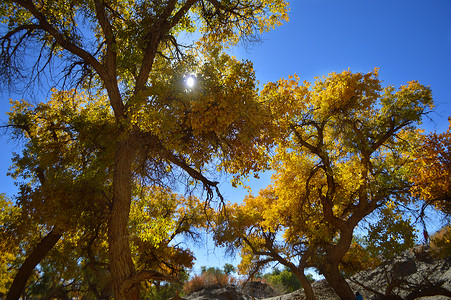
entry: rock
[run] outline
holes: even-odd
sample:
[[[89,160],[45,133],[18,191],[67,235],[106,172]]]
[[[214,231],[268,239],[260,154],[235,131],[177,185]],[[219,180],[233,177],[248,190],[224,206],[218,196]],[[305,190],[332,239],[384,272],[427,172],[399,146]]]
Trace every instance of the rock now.
[[[224,286],[226,287],[218,286],[212,286],[190,294],[185,297],[185,299],[190,300],[250,300],[251,298],[243,293],[240,288],[234,285],[230,286]]]
[[[416,262],[412,259],[406,259],[408,260],[404,260],[397,262],[393,264],[391,272],[393,277],[398,278],[402,278],[406,276],[408,276],[416,272],[417,272]]]
[[[305,295],[300,291],[296,291],[285,295],[277,296],[269,298],[265,298],[264,300],[296,300],[305,299]]]
[[[271,297],[276,295],[275,291],[271,288],[268,284],[260,282],[249,282],[242,288],[234,285],[226,286],[218,286],[218,285],[209,287],[202,290],[191,293],[183,299],[190,300],[246,300],[261,299]]]
[[[243,293],[247,295],[256,299],[262,299],[275,296],[278,294],[271,288],[271,286],[265,283],[263,283],[259,281],[250,281],[252,282],[247,282],[242,289]]]
[[[364,299],[407,299],[438,300],[451,299],[451,257],[440,259],[433,256],[427,248],[423,248],[405,252],[392,260],[384,263],[375,269],[360,272],[347,280],[352,290],[362,294]],[[276,300],[306,300],[304,293],[300,290],[286,295],[274,296],[274,291],[264,284],[257,282],[250,282],[247,287],[241,288],[235,286],[210,288],[188,295],[186,300],[249,300],[253,299]],[[325,280],[313,282],[312,287],[318,300],[334,300],[339,298]],[[387,289],[392,291],[389,297],[385,297]]]
[[[406,251],[401,255],[393,260],[385,263],[373,270],[365,271],[359,273],[349,279],[352,288],[359,288],[365,299],[374,299],[377,293],[384,295],[388,288],[392,290],[392,297],[398,296],[403,299],[410,298],[415,295],[419,296],[436,293],[441,293],[444,295],[451,296],[451,257],[443,259],[434,258],[430,253],[428,249],[422,249],[420,256],[414,248],[413,251]]]

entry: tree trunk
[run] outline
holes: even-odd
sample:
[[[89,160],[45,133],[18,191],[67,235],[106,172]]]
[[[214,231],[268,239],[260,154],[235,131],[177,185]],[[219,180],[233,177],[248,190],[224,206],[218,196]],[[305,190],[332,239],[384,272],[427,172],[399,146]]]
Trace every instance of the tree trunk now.
[[[340,272],[338,267],[338,263],[328,261],[324,267],[323,274],[329,284],[334,290],[339,297],[346,300],[355,299],[355,295],[349,285],[343,277]]]
[[[311,284],[308,280],[303,271],[295,271],[294,273],[299,280],[304,290],[305,295],[307,300],[314,300],[315,298],[314,292],[312,288]]]
[[[133,159],[136,149],[131,141],[131,136],[122,141],[119,141],[116,147],[115,166],[113,177],[113,197],[112,210],[109,222],[109,229],[108,234],[109,248],[110,270],[112,277],[114,294],[115,300],[128,299],[139,299],[139,286],[133,286],[128,289],[123,289],[123,283],[128,279],[132,278],[136,273],[130,250],[129,241],[128,225],[132,190],[132,165]]]
[[[19,269],[14,278],[13,282],[9,291],[6,298],[8,300],[15,300],[20,298],[25,289],[26,284],[33,270],[54,246],[58,242],[62,235],[57,229],[53,229],[38,243],[31,253],[27,257],[22,265]]]
[[[353,234],[354,224],[351,224],[346,227],[343,227],[340,231],[340,238],[337,244],[330,248],[326,253],[326,259],[323,266],[323,274],[329,284],[334,290],[341,299],[355,299],[355,296],[352,290],[340,272],[338,266],[342,259],[349,249],[352,241]]]

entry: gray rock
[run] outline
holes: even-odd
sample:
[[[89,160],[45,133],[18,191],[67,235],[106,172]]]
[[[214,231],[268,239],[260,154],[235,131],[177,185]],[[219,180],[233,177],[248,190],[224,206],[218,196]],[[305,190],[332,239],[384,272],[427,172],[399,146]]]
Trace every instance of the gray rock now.
[[[385,263],[373,270],[361,272],[350,278],[351,286],[359,289],[366,299],[374,298],[375,293],[379,293],[385,295],[388,289],[392,289],[392,296],[398,296],[403,299],[407,299],[417,295],[426,295],[429,293],[439,293],[451,295],[451,258],[439,259],[432,256],[427,248],[415,248],[405,252],[400,256],[391,261]]]
[[[234,286],[227,286],[223,287],[217,286],[212,286],[190,294],[185,297],[185,299],[190,300],[250,300],[251,298],[243,293],[239,287],[232,285]]]
[[[451,299],[451,257],[439,259],[432,256],[428,248],[418,247],[404,253],[395,259],[386,262],[374,270],[362,271],[347,280],[354,292],[359,291],[365,299],[383,299],[388,289],[392,291],[390,299],[406,299],[439,300]],[[287,295],[276,296],[263,284],[254,282],[248,287],[240,288],[235,286],[210,288],[188,295],[186,300],[249,300],[253,299],[276,300],[304,300],[306,295],[300,290]],[[312,287],[318,300],[334,300],[339,298],[325,280],[313,282]]]
[[[259,281],[251,281],[246,283],[242,289],[243,293],[255,299],[262,299],[274,296],[278,295],[277,294],[271,287],[271,286],[265,283],[263,283]]]

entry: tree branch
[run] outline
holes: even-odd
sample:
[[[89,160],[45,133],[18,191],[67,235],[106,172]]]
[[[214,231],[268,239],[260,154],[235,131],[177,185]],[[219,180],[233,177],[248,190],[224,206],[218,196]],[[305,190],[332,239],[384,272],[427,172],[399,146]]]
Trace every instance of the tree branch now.
[[[89,53],[76,45],[69,40],[64,37],[64,35],[48,22],[46,18],[37,8],[32,1],[26,0],[15,0],[14,2],[26,9],[38,20],[40,25],[35,28],[42,29],[53,37],[57,42],[60,45],[65,49],[81,58],[91,65],[98,73],[100,77],[105,77],[105,72],[100,63]]]
[[[160,281],[177,282],[178,278],[171,276],[155,271],[145,270],[147,271],[142,271],[138,273],[130,278],[126,279],[120,288],[123,292],[125,292],[135,287],[140,284],[141,281],[148,280]]]

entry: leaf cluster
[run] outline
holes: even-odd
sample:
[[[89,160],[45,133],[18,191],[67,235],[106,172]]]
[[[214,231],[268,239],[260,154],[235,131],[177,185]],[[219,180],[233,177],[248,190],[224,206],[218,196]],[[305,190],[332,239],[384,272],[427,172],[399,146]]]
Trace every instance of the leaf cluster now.
[[[445,133],[432,133],[426,136],[422,139],[421,143],[413,155],[415,159],[415,163],[413,166],[411,180],[413,184],[411,191],[415,196],[420,197],[449,216],[451,212],[450,184],[451,158],[451,138],[450,127]]]
[[[36,223],[63,228],[76,228],[78,224],[88,225],[94,219],[98,220],[104,218],[108,202],[109,186],[104,184],[110,175],[111,167],[111,135],[115,130],[112,122],[112,116],[104,96],[93,99],[83,93],[73,90],[71,91],[54,91],[50,100],[35,107],[25,101],[12,102],[13,106],[9,116],[9,125],[13,130],[13,135],[19,140],[25,141],[22,153],[14,155],[11,176],[16,179],[21,178],[20,189],[16,202],[21,208],[24,215],[30,215]]]

